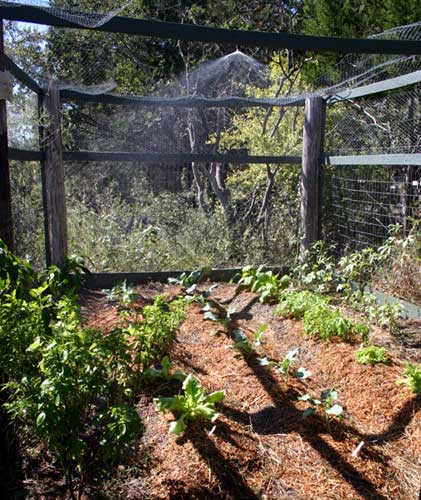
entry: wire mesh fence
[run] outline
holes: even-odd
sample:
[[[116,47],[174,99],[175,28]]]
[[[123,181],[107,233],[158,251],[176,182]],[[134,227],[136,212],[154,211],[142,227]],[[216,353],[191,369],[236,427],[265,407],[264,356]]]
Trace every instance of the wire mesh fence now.
[[[326,175],[324,223],[327,240],[336,244],[337,252],[341,254],[351,251],[359,250],[368,246],[379,247],[389,235],[390,225],[400,225],[406,234],[411,229],[413,220],[421,218],[421,168],[412,166],[402,167],[363,165],[365,166],[340,166],[330,167]]]
[[[16,249],[16,253],[20,256],[26,258],[33,264],[36,269],[41,269],[45,267],[44,218],[42,200],[41,168],[37,162],[21,162],[13,161],[11,164],[10,173],[12,193],[12,209],[14,228],[14,234]]]

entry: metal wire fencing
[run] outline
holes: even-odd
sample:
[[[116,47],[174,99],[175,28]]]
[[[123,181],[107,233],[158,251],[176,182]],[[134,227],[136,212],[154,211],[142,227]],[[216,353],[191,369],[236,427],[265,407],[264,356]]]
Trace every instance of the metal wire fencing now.
[[[330,166],[326,171],[324,218],[325,237],[328,241],[336,244],[337,252],[341,254],[351,251],[359,250],[368,246],[378,247],[384,242],[388,235],[390,226],[399,224],[406,235],[411,228],[414,220],[421,217],[421,167],[407,166],[381,166],[367,165],[353,166]]]

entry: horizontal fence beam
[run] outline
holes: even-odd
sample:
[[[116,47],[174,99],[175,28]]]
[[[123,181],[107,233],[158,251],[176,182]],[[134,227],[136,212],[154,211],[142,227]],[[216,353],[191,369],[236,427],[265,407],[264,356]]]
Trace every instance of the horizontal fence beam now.
[[[140,97],[122,96],[110,94],[92,94],[71,90],[60,90],[60,96],[63,101],[77,101],[123,105],[134,107],[148,107],[215,108],[221,107],[232,108],[256,107],[263,108],[291,106],[304,106],[305,98],[289,98],[277,99],[263,98],[259,99],[234,97],[224,98],[186,97],[171,98],[149,97]]]
[[[420,82],[421,82],[421,70],[410,73],[364,86],[348,89],[326,97],[327,102],[330,104],[337,102],[358,98],[383,92],[400,88]]]
[[[126,272],[104,273],[94,273],[89,277],[85,283],[85,288],[95,289],[110,288],[121,282],[125,281],[129,284],[135,285],[140,284],[146,284],[150,282],[159,282],[163,283],[167,282],[169,278],[176,278],[184,272],[189,273],[192,271],[164,271],[162,272]],[[226,282],[232,279],[236,275],[241,273],[241,268],[228,268],[224,269],[212,269],[207,279],[214,281],[219,281]],[[265,266],[264,270],[270,270],[281,275],[289,273],[289,267],[279,267]]]
[[[325,155],[325,164],[330,165],[397,165],[421,165],[421,154],[380,154],[376,155],[364,155],[342,156],[337,156]]]
[[[65,161],[85,162],[96,161],[131,162],[154,163],[179,163],[202,162],[223,162],[235,164],[265,164],[269,163],[280,164],[301,164],[301,156],[252,156],[226,153],[222,154],[199,154],[181,153],[167,154],[131,152],[102,152],[80,151],[76,152],[64,151],[63,156]],[[421,154],[379,154],[375,155],[354,155],[350,156],[325,155],[324,164],[329,165],[421,165]],[[9,159],[17,161],[41,161],[43,157],[42,151],[25,150],[14,148],[9,148]]]
[[[201,154],[179,153],[170,154],[152,153],[130,152],[98,152],[84,151],[74,152],[65,151],[63,155],[64,161],[102,161],[125,162],[137,161],[144,163],[178,163],[201,162],[217,162],[249,164],[266,164],[270,163],[279,164],[301,164],[301,156],[253,156],[249,155],[228,153],[220,154]]]
[[[8,147],[8,155],[10,160],[21,161],[41,161],[43,158],[43,154],[41,151],[27,150],[12,148]]]
[[[42,90],[38,83],[34,80],[12,60],[5,54],[5,69],[9,71],[19,82],[34,92],[40,94]]]
[[[0,17],[5,19],[67,28],[92,29],[99,31],[156,37],[163,39],[170,39],[222,44],[233,46],[245,46],[275,49],[282,49],[287,48],[296,50],[321,51],[351,53],[416,54],[421,54],[421,42],[408,40],[360,39],[315,36],[240,30],[234,30],[160,21],[136,19],[116,16],[100,26],[84,26],[70,20],[72,12],[67,12],[56,8],[51,9],[47,7],[38,8],[30,5],[7,5],[3,4],[0,8]]]

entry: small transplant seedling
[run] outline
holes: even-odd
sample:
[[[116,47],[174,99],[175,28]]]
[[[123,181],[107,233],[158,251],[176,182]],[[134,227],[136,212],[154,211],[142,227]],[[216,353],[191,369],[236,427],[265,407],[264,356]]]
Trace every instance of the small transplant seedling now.
[[[357,363],[365,365],[370,364],[368,365],[373,365],[379,363],[383,363],[385,364],[389,362],[387,351],[384,347],[380,347],[373,345],[357,351],[356,350],[355,355]]]
[[[235,343],[233,347],[234,347],[240,351],[245,354],[251,354],[253,351],[253,347],[248,340],[246,335],[240,330],[237,330],[233,332],[234,337],[234,341]]]
[[[159,367],[153,366],[147,369],[142,375],[146,378],[154,378],[166,380],[166,381],[174,379],[183,382],[187,376],[187,375],[179,370],[177,370],[173,373],[170,372],[172,367],[172,363],[168,356],[164,356],[161,362]]]
[[[291,369],[294,362],[298,361],[298,357],[300,349],[298,347],[287,352],[283,360],[284,361],[279,362],[265,358],[258,359],[261,366],[269,366],[274,368],[275,370],[284,375],[285,381],[287,385],[288,383]],[[300,380],[304,380],[311,377],[311,372],[304,367],[300,367],[294,372],[293,376]]]
[[[175,284],[180,286],[185,289],[188,294],[190,294],[194,292],[197,286],[204,278],[210,274],[211,270],[209,267],[203,267],[203,268],[195,270],[190,273],[182,273],[179,277],[175,278],[169,278],[168,281],[169,284]]]
[[[225,397],[225,391],[218,391],[208,394],[203,390],[198,380],[190,374],[184,381],[182,387],[184,394],[171,397],[165,397],[155,398],[154,402],[160,412],[172,411],[177,418],[170,425],[170,432],[176,435],[182,434],[185,430],[189,421],[197,419],[204,419],[214,422],[219,416],[215,409],[215,404],[222,401]]]
[[[259,329],[254,333],[253,334],[254,340],[253,345],[254,343],[254,346],[258,347],[262,345],[262,339],[267,329],[267,324],[264,324],[259,327]]]
[[[124,282],[118,284],[109,290],[104,290],[107,294],[107,300],[110,302],[117,302],[122,307],[127,307],[131,305],[137,301],[139,297],[134,287],[130,285],[128,285],[126,280],[122,281]]]
[[[421,395],[421,365],[415,365],[406,361],[405,365],[404,378],[397,381],[397,385],[406,385],[413,393],[417,395]]]
[[[306,409],[303,413],[303,418],[307,418],[307,417],[316,413],[316,409],[319,407],[323,409],[327,420],[328,420],[334,417],[343,418],[343,407],[337,403],[338,399],[338,392],[334,389],[328,389],[321,392],[320,400],[318,399],[312,398],[310,394],[306,394],[297,398],[298,400],[310,403],[312,406]]]

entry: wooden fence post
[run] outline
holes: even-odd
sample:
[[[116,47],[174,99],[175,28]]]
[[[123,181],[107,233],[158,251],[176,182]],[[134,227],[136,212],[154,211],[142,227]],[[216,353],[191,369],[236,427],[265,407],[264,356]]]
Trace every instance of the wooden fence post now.
[[[300,213],[301,217],[300,232],[300,260],[304,259],[305,255],[310,248],[312,244],[320,238],[321,207],[322,187],[322,168],[323,142],[326,104],[324,98],[317,96],[306,97],[303,136],[302,165],[300,184],[300,192],[301,202]]]
[[[58,89],[51,88],[40,98],[40,135],[41,145],[44,155],[42,166],[43,200],[45,221],[46,257],[47,264],[62,265],[67,255],[67,223],[65,197],[64,176],[60,114],[60,95]]]
[[[14,251],[13,225],[12,212],[11,197],[10,174],[8,156],[8,141],[6,99],[0,99],[0,237],[10,250]],[[0,19],[0,72],[5,70],[3,19]]]

